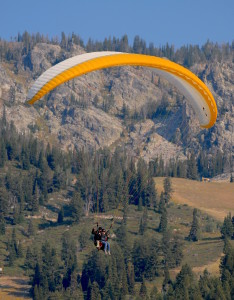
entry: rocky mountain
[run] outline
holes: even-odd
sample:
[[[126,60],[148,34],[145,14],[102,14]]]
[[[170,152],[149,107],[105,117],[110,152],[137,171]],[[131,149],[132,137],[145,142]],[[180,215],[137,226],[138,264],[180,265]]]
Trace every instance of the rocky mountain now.
[[[174,157],[183,159],[188,152],[202,150],[211,156],[218,151],[230,153],[231,147],[232,132],[234,124],[234,77],[233,48],[228,54],[218,60],[213,59],[195,62],[189,68],[202,79],[210,89],[218,105],[218,119],[216,125],[210,130],[201,129],[191,108],[180,93],[166,81],[156,75],[152,69],[137,67],[118,67],[94,72],[72,80],[58,87],[42,100],[32,106],[25,104],[27,92],[37,77],[47,69],[62,60],[85,52],[85,48],[73,43],[69,49],[65,49],[58,43],[38,42],[29,50],[25,51],[25,44],[21,42],[6,42],[0,41],[1,54],[5,51],[0,63],[0,114],[5,110],[8,121],[13,121],[20,132],[31,132],[40,139],[55,144],[65,150],[75,148],[96,149],[107,146],[113,149],[121,145],[134,156],[142,156],[148,161],[160,155],[167,160]]]

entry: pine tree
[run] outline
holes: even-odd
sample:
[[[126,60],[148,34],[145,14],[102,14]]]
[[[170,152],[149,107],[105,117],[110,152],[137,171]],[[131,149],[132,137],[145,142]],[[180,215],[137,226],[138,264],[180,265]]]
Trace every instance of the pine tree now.
[[[164,270],[164,278],[162,286],[162,291],[165,293],[167,293],[168,290],[170,285],[171,285],[172,282],[170,278],[170,274],[169,271],[168,266],[166,263]]]
[[[5,233],[5,220],[2,213],[0,213],[0,235],[4,235]]]
[[[179,235],[175,234],[174,237],[174,242],[172,247],[172,251],[174,260],[175,266],[179,266],[180,265],[183,258],[183,241],[181,237]]]
[[[4,140],[2,139],[0,142],[0,166],[1,168],[4,167],[5,164],[7,160],[7,156],[6,147]]]
[[[230,288],[230,285],[227,283],[229,282],[224,282],[222,285],[223,292],[226,298],[223,299],[225,299],[232,300],[234,295],[234,292],[232,286],[233,288],[233,284],[232,283]],[[232,292],[231,290],[232,287]]]
[[[187,164],[188,164],[187,173],[187,178],[194,180],[197,180],[198,178],[198,173],[197,162],[195,156],[196,155],[192,152],[188,159]]]
[[[159,206],[158,212],[161,213],[166,209],[165,204],[164,194],[165,193],[161,192]]]
[[[160,223],[158,229],[159,232],[166,232],[167,230],[167,212],[166,207],[162,212],[160,220]]]
[[[34,193],[32,200],[32,213],[35,214],[33,213],[38,212],[39,208],[39,203],[40,193],[38,185],[36,184],[35,190]]]
[[[83,215],[84,215],[84,203],[79,192],[75,192],[72,198],[70,205],[73,220],[78,223]]]
[[[18,205],[17,205],[14,207],[13,218],[12,224],[15,225],[19,223],[20,219],[20,210]]]
[[[139,230],[139,234],[142,235],[144,234],[144,227],[142,217],[140,220]]]
[[[76,270],[77,266],[76,245],[69,232],[65,232],[62,238],[62,244],[61,259],[63,260],[66,272],[66,276],[65,274],[63,281],[63,284],[65,288],[69,286],[70,285],[71,275],[75,270]]]
[[[8,258],[9,264],[9,266],[13,266],[15,259],[16,261],[18,248],[17,246],[16,235],[15,227],[12,231],[11,241],[8,242],[8,248],[7,246],[9,253]]]
[[[8,209],[8,194],[5,188],[6,187],[0,187],[0,213],[3,217],[7,215]]]
[[[18,245],[17,252],[17,257],[22,258],[24,255],[23,249],[21,241],[20,240]]]
[[[48,191],[50,183],[50,176],[49,167],[46,159],[44,158],[46,157],[42,157],[40,163],[41,172],[41,176],[40,176],[38,184],[44,198],[44,200],[46,200],[48,196]],[[44,154],[40,154],[40,156],[43,155]],[[40,159],[40,157],[39,156],[39,161]]]
[[[10,246],[8,258],[9,266],[13,266],[14,264],[14,260],[15,262],[16,256],[15,249],[14,248]]]
[[[129,206],[128,201],[124,201],[126,202],[122,204],[124,205],[123,208],[123,224],[126,225],[127,225],[128,216],[129,212]]]
[[[83,286],[79,285],[74,294],[74,299],[73,297],[74,300],[79,299],[80,300],[84,300],[84,294],[82,288],[82,287]],[[101,298],[96,299],[99,300],[101,300]]]
[[[33,254],[30,247],[28,246],[27,248],[25,260],[24,265],[26,269],[26,270],[33,269],[34,265],[34,259]]]
[[[19,213],[18,222],[21,223],[24,221],[24,200],[21,200],[20,198],[19,209]],[[22,196],[21,194],[20,197]]]
[[[21,156],[23,170],[30,170],[30,164],[29,157],[27,152],[23,150]]]
[[[120,290],[120,281],[118,276],[117,265],[117,259],[113,259],[113,256],[110,265],[109,263],[108,274],[108,278],[110,279],[112,288],[112,292],[113,298],[119,298]]]
[[[226,254],[230,253],[231,249],[232,248],[227,236],[225,236],[224,241],[223,253],[226,255]]]
[[[233,231],[233,235],[232,237],[234,240],[234,215],[232,218]]]
[[[164,186],[164,199],[166,204],[168,204],[170,202],[172,193],[172,186],[171,179],[170,177],[166,177],[164,180],[163,184]]]
[[[191,294],[192,299],[197,300],[201,300],[205,299],[203,298],[199,289],[196,285],[194,285],[192,286],[193,290]]]
[[[15,245],[17,245],[16,236],[16,232],[15,228],[13,228],[12,233],[11,240],[11,244],[12,244],[16,247],[14,248],[18,247]]]
[[[37,167],[42,171],[43,171],[43,167],[45,166],[43,166],[45,162],[44,159],[44,155],[45,155],[43,150],[41,150],[39,155]]]
[[[93,281],[95,282],[92,283],[91,290],[90,300],[99,300],[99,299],[101,300],[101,295],[99,290],[99,286],[97,282]]]
[[[39,289],[41,289],[37,286],[39,285],[35,285],[33,289],[33,299],[37,300],[41,300],[42,298],[42,296]]]
[[[30,237],[34,235],[35,233],[35,231],[32,219],[29,220],[28,228],[27,233],[28,231],[28,236]]]
[[[127,273],[128,287],[129,293],[130,295],[134,295],[135,279],[134,265],[130,262],[128,262],[127,267]]]
[[[218,282],[218,285],[216,287],[216,292],[215,290],[216,298],[217,299],[224,299],[226,298],[225,295],[223,288],[220,282]]]
[[[57,220],[58,224],[64,223],[63,222],[64,216],[64,211],[63,206],[59,211],[58,215],[58,219]]]
[[[24,188],[24,199],[27,204],[28,207],[31,211],[32,209],[32,203],[33,199],[32,201],[33,195],[33,177],[29,175],[30,176],[25,176],[23,179],[22,185]]]
[[[54,192],[55,191],[61,190],[60,189],[62,184],[61,180],[61,176],[59,175],[61,175],[58,170],[56,167],[53,175],[52,183]]]
[[[2,120],[1,120],[3,128],[6,129],[7,123],[6,111],[6,107],[4,103],[3,107]]]
[[[198,283],[198,287],[202,295],[203,299],[208,299],[210,292],[211,285],[210,284],[210,278],[209,273],[207,269],[205,269],[203,273],[203,275],[201,275]]]
[[[80,245],[80,249],[81,251],[89,245],[90,240],[86,238],[90,235],[90,230],[88,228],[84,228],[86,229],[83,229],[79,235],[78,241]]]
[[[41,267],[39,263],[37,261],[35,268],[32,282],[32,286],[34,287],[36,286],[40,286],[42,282],[43,278],[41,270]]]
[[[151,174],[149,177],[146,189],[145,204],[148,207],[153,207],[155,210],[156,211],[157,204],[158,202],[158,198],[157,189],[155,187],[155,183],[153,178]],[[150,174],[150,172],[148,173]]]
[[[127,295],[128,293],[128,286],[127,277],[127,273],[125,268],[125,264],[124,263],[124,268],[122,272],[121,277],[120,290],[121,296]]]
[[[171,232],[169,231],[164,231],[166,232],[162,232],[162,238],[161,247],[164,259],[164,264],[171,268],[172,267],[174,266],[174,261],[171,244],[172,237],[171,236]]]
[[[198,213],[197,209],[194,209],[193,212],[193,218],[191,227],[190,232],[188,238],[189,241],[194,241],[192,242],[198,241],[200,232],[199,224],[198,219]]]
[[[101,202],[101,211],[105,212],[109,210],[109,199],[110,201],[108,194],[106,190],[105,190],[102,197]]]
[[[66,290],[66,294],[62,296],[64,297],[60,299],[62,300],[63,299],[65,298],[68,299],[84,299],[84,297],[83,292],[80,296],[80,291],[78,287],[77,277],[77,273],[75,272],[74,271],[71,275],[71,280],[70,285]],[[80,298],[78,297],[81,296]]]
[[[222,284],[223,284],[227,283],[232,290],[233,290],[233,286],[234,270],[234,250],[231,245],[228,239],[226,237],[225,239],[224,249],[223,251],[225,255],[221,258],[220,264],[221,278]]]
[[[37,166],[38,150],[38,143],[37,139],[33,139],[31,142],[30,149],[30,163],[34,165],[35,166]]]
[[[41,249],[41,254],[42,260],[41,258],[42,264],[42,268],[41,268],[43,276],[43,281],[41,285],[42,285],[43,289],[47,294],[50,290],[50,292],[54,292],[55,290],[57,280],[59,280],[59,275],[58,277],[56,272],[58,269],[58,262],[56,252],[56,250],[50,246],[49,242],[46,241],[42,246]]]
[[[146,206],[145,205],[143,212],[142,218],[140,220],[139,233],[142,235],[146,232],[148,223],[148,210]]]
[[[142,211],[142,199],[140,196],[138,204],[138,211]]]
[[[160,298],[157,287],[155,286],[154,285],[150,293],[150,300],[159,300],[159,296]]]
[[[226,236],[230,238],[232,237],[234,233],[234,229],[232,221],[231,213],[230,213],[225,217],[224,222],[221,228],[221,232],[223,239]]]
[[[145,283],[145,281],[144,276],[142,282],[141,287],[139,293],[139,295],[142,299],[146,299],[147,297],[147,289]]]
[[[168,266],[168,268],[172,268],[178,266],[180,263],[183,257],[183,247],[182,239],[177,236],[170,231],[166,231],[161,233],[163,234],[162,238],[161,247],[160,247],[162,251],[164,259],[164,264]]]
[[[108,278],[105,285],[104,289],[102,291],[103,299],[116,299],[114,294],[114,290],[112,281]]]
[[[191,267],[188,265],[186,264],[182,266],[180,273],[176,276],[175,289],[175,299],[181,299],[186,300],[193,299],[189,295],[194,282],[194,276]]]

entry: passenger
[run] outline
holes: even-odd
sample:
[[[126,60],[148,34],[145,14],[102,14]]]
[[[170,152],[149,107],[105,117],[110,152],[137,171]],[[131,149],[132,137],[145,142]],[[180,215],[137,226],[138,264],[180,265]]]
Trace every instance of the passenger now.
[[[109,254],[110,256],[110,245],[108,241],[109,236],[107,232],[106,233],[105,229],[102,229],[101,236],[101,241],[103,245],[104,243],[104,250],[105,254]]]

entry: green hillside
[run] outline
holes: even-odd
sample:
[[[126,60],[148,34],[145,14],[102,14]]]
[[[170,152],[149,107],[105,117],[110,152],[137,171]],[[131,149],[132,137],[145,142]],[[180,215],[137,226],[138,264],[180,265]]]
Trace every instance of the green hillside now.
[[[21,224],[13,226],[7,226],[6,235],[1,239],[0,250],[1,264],[5,265],[4,268],[4,275],[19,276],[24,276],[29,274],[24,265],[27,247],[40,249],[44,242],[48,241],[51,246],[55,248],[58,255],[61,251],[62,247],[62,237],[65,232],[69,232],[76,246],[76,251],[78,266],[78,273],[82,274],[82,267],[95,249],[92,239],[91,232],[96,222],[108,229],[112,223],[112,215],[114,219],[113,227],[110,232],[115,235],[110,241],[111,249],[115,248],[120,238],[118,233],[121,225],[123,213],[123,209],[114,210],[110,212],[101,214],[91,214],[87,217],[84,217],[79,224],[71,224],[66,217],[63,224],[57,224],[57,219],[59,208],[68,204],[63,197],[63,193],[54,193],[49,199],[47,205],[40,207],[40,211],[36,215],[26,217]],[[201,240],[195,244],[185,240],[188,235],[192,219],[192,209],[187,205],[179,205],[172,202],[167,209],[168,213],[168,227],[172,232],[172,234],[178,236],[183,246],[183,258],[181,264],[188,263],[199,276],[207,267],[211,271],[213,275],[218,275],[219,260],[223,249],[223,242],[220,238],[219,223],[202,212],[199,217],[201,229]],[[133,252],[134,241],[140,238],[139,232],[140,222],[143,212],[138,210],[138,206],[130,205],[127,220],[128,243]],[[23,258],[16,259],[13,266],[8,266],[6,246],[7,242],[11,238],[13,228],[15,228],[17,240],[22,241],[23,253]],[[160,220],[160,214],[149,208],[148,213],[148,219],[146,231],[142,240],[150,240],[155,239],[160,241],[162,237],[161,233],[157,232]],[[146,282],[149,289],[156,285],[160,291],[163,278],[163,272],[159,270],[159,274],[152,280]],[[35,231],[34,235],[30,237],[27,235],[29,220],[32,220]],[[181,267],[171,268],[171,275],[174,280]],[[98,253],[104,257],[105,253]],[[158,257],[163,257],[161,252]]]

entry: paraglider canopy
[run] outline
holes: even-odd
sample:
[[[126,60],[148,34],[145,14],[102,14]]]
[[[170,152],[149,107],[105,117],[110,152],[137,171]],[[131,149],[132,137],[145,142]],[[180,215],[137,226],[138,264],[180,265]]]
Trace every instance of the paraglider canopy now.
[[[35,82],[28,93],[27,101],[31,105],[56,87],[71,79],[93,71],[116,66],[125,66],[123,65],[140,66],[154,68],[155,72],[165,78],[179,90],[191,104],[199,120],[201,127],[206,128],[212,127],[216,121],[217,115],[217,109],[215,101],[209,89],[197,76],[187,69],[169,60],[153,56],[117,52],[103,51],[83,54],[68,59],[52,67],[43,73]]]

